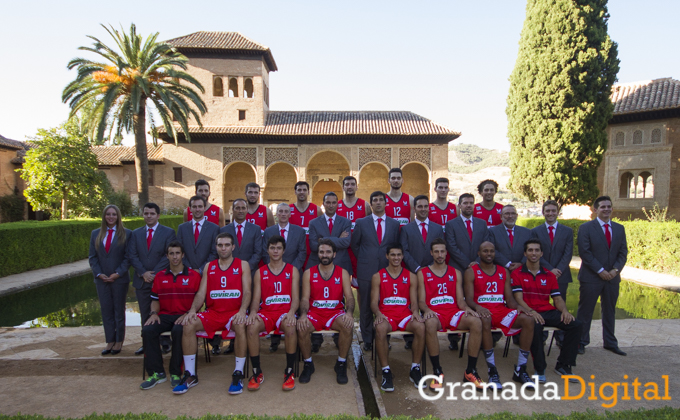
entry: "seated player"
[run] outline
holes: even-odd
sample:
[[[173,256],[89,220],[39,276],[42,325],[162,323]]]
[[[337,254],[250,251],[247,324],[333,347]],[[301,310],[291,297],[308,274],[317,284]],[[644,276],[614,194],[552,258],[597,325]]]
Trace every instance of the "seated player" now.
[[[153,388],[156,384],[165,382],[167,378],[164,370],[160,342],[160,337],[163,332],[171,331],[172,341],[172,353],[169,366],[172,387],[179,385],[181,378],[183,320],[186,313],[190,308],[201,281],[201,277],[199,273],[183,265],[184,252],[180,241],[173,241],[168,245],[166,253],[170,267],[155,275],[151,292],[151,310],[149,318],[142,328],[143,343],[145,351],[146,367],[149,378],[139,386],[144,390]]]
[[[524,254],[527,259],[525,264],[512,272],[512,291],[519,307],[528,312],[535,320],[531,350],[533,357],[535,372],[541,383],[546,383],[545,373],[546,363],[543,345],[543,326],[557,327],[561,330],[565,331],[562,346],[555,370],[559,375],[572,375],[571,367],[575,365],[578,347],[582,329],[582,323],[574,318],[567,309],[566,304],[561,296],[556,276],[550,271],[540,266],[540,260],[543,254],[540,239],[531,239],[524,243]],[[577,378],[571,378],[570,382],[577,382]],[[554,306],[549,303],[552,296]]]
[[[349,273],[341,267],[334,265],[333,260],[335,256],[336,248],[334,242],[322,237],[319,241],[318,254],[320,264],[313,266],[304,272],[302,282],[302,293],[300,301],[300,316],[297,323],[299,345],[304,361],[304,367],[299,379],[299,383],[308,383],[315,370],[311,354],[311,332],[331,329],[339,331],[339,344],[338,359],[335,365],[336,379],[339,384],[346,384],[348,380],[346,359],[349,351],[354,323],[353,314],[355,304],[351,288],[351,282]]]
[[[286,263],[282,259],[286,243],[284,237],[277,235],[269,237],[267,251],[269,258],[269,263],[256,271],[253,282],[253,289],[251,305],[247,322],[248,347],[253,369],[253,374],[248,383],[248,390],[254,391],[259,389],[264,380],[264,376],[260,365],[259,346],[259,333],[268,333],[285,334],[286,366],[284,373],[283,391],[289,391],[295,389],[295,381],[293,370],[296,359],[297,338],[296,331],[296,314],[299,304],[299,272],[292,264]]]
[[[431,253],[434,259],[432,264],[421,269],[418,273],[418,294],[426,329],[426,343],[433,369],[433,374],[441,377],[438,381],[434,380],[429,384],[432,389],[441,388],[443,384],[443,373],[439,360],[439,345],[437,331],[458,330],[469,330],[470,336],[468,343],[468,362],[464,377],[464,382],[473,382],[477,389],[483,389],[484,383],[477,373],[476,367],[482,336],[482,322],[478,314],[467,305],[464,298],[462,275],[459,270],[446,264],[447,253],[445,239],[437,238],[431,242]]]
[[[417,293],[417,282],[414,274],[401,266],[403,258],[403,249],[400,244],[396,243],[387,246],[387,254],[388,266],[373,275],[371,287],[371,308],[375,316],[374,327],[376,352],[380,361],[383,379],[381,385],[381,390],[389,392],[394,391],[393,377],[388,360],[388,349],[387,334],[393,331],[405,331],[415,334],[411,348],[412,354],[412,364],[409,377],[416,387],[419,387],[422,376],[420,365],[424,348],[424,340],[425,326],[419,312]]]
[[[534,329],[534,318],[528,315],[528,310],[518,306],[512,294],[508,269],[494,264],[495,246],[490,241],[485,241],[480,246],[478,253],[480,263],[467,269],[464,275],[466,303],[481,316],[483,329],[482,338],[482,347],[488,367],[489,382],[498,389],[502,388],[495,362],[491,329],[498,328],[507,336],[520,334],[520,348],[517,363],[513,372],[513,380],[522,384],[527,383],[532,384],[531,379],[526,371],[526,365],[530,352]]]
[[[185,372],[181,383],[173,389],[173,393],[182,394],[198,384],[196,372],[196,360],[197,345],[196,332],[205,331],[210,339],[220,330],[235,331],[235,368],[228,392],[233,395],[242,393],[244,376],[243,372],[246,359],[246,312],[251,300],[251,278],[249,264],[233,256],[234,240],[232,235],[225,232],[217,235],[216,240],[217,260],[210,261],[205,265],[200,286],[195,298],[184,320],[182,344]],[[205,301],[206,310],[197,314]]]

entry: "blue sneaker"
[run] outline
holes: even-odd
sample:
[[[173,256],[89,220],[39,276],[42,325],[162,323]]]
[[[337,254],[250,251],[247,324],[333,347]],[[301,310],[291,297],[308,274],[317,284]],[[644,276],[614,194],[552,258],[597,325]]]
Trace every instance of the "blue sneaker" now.
[[[241,371],[234,371],[232,378],[232,382],[228,390],[229,395],[235,395],[243,393],[243,382],[244,376]]]
[[[187,371],[185,371],[184,376],[180,384],[173,388],[172,392],[175,394],[183,394],[187,392],[191,388],[198,384],[198,380],[197,376],[191,374]]]

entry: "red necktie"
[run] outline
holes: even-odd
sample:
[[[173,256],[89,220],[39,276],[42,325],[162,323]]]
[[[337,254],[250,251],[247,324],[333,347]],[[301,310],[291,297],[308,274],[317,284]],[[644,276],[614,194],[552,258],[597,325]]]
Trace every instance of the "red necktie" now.
[[[153,229],[151,228],[148,229],[147,244],[147,249],[150,249],[150,245],[151,245]]]
[[[607,223],[608,224],[604,224],[605,231],[605,235],[609,249],[611,246],[611,233],[609,228],[609,224]]]
[[[329,233],[333,234],[332,233],[333,225],[333,219],[331,218],[329,218],[329,225],[328,223]]]
[[[467,229],[469,236],[470,240],[472,241],[473,233],[471,224],[471,220],[466,220]]]
[[[554,229],[556,229],[552,226],[550,226],[548,227],[549,231],[549,236],[551,244],[552,246],[554,239]]]
[[[427,240],[427,235],[426,224],[423,222],[421,222],[421,231],[424,244]]]
[[[379,246],[382,242],[382,237],[383,235],[382,228],[381,224],[382,220],[380,217],[377,221],[378,225],[376,231],[377,231],[377,235]]]
[[[509,239],[511,246],[513,246],[514,238],[513,234],[513,230],[511,229],[507,229],[509,237]]]
[[[280,236],[284,238],[284,241],[286,237],[285,236],[286,229],[280,229]]]
[[[108,231],[105,244],[105,249],[107,253],[109,252],[113,234],[113,229],[108,229]]]
[[[242,225],[237,225],[238,229],[237,236],[237,240],[240,248],[242,241],[243,236],[242,233]]]
[[[196,223],[195,226],[194,236],[195,242],[196,243],[198,242],[199,234],[199,223]]]

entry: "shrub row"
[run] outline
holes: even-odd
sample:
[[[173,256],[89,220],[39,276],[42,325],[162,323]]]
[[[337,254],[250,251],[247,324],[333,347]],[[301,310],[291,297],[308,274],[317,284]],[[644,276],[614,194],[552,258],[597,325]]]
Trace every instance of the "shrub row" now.
[[[652,222],[639,220],[629,221],[617,221],[625,226],[628,248],[628,257],[627,266],[673,275],[680,276],[680,223],[674,221],[664,222]],[[574,255],[578,257],[577,239],[578,227],[586,221],[569,219],[558,222],[570,227],[574,230]],[[538,217],[533,218],[523,218],[518,220],[517,224],[531,229],[543,223],[545,219]]]
[[[573,412],[568,415],[558,415],[551,413],[535,413],[531,415],[522,415],[505,412],[496,413],[488,415],[480,414],[469,418],[469,420],[561,420],[598,420],[602,419],[613,420],[637,420],[676,419],[680,417],[680,408],[663,407],[649,410],[645,409],[597,412],[590,410],[583,412]],[[184,416],[178,416],[175,420],[371,420],[371,417],[360,417],[344,414],[330,416],[297,414],[285,417],[279,416],[231,415],[226,416],[209,414],[204,416],[196,418]],[[166,415],[151,413],[135,414],[130,413],[126,414],[104,414],[100,415],[94,414],[83,417],[79,420],[170,420]],[[24,415],[20,414],[12,416],[0,414],[0,420],[72,420],[68,418],[53,418],[36,415]],[[382,417],[386,420],[417,420],[410,416],[399,415]],[[419,420],[440,420],[437,418],[429,415]]]
[[[0,224],[0,277],[23,272],[81,260],[87,258],[88,254],[91,231],[101,226],[101,220],[68,220],[66,221],[28,221]],[[175,229],[182,221],[182,216],[161,216],[160,223]],[[133,230],[144,225],[144,218],[124,218],[125,227]]]

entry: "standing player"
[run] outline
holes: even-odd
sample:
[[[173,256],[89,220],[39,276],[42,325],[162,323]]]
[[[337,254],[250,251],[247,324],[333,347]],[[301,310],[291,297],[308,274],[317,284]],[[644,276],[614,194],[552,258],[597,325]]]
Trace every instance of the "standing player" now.
[[[318,205],[308,202],[309,188],[309,184],[304,181],[296,182],[294,189],[298,202],[290,204],[291,212],[289,221],[293,224],[304,228],[306,233],[306,246],[307,252],[304,267],[307,267],[309,256],[311,252],[309,240],[309,224],[311,220],[319,216]]]
[[[489,381],[498,389],[502,388],[495,362],[491,330],[493,328],[500,328],[507,337],[520,333],[520,349],[517,363],[513,372],[513,380],[520,383],[532,384],[531,380],[526,371],[526,364],[529,356],[533,338],[535,317],[523,308],[519,306],[513,297],[509,273],[507,269],[501,266],[494,264],[495,250],[493,243],[486,241],[480,245],[478,253],[480,259],[479,264],[467,269],[464,275],[466,303],[481,316],[483,326],[482,347],[488,367]],[[526,385],[532,389],[534,385]]]
[[[197,348],[196,331],[205,331],[211,339],[218,330],[233,330],[235,334],[235,351],[236,355],[235,366],[231,385],[228,390],[229,394],[242,394],[247,345],[246,340],[246,314],[251,298],[251,275],[248,263],[233,256],[234,238],[230,233],[220,233],[216,239],[218,259],[208,262],[204,267],[202,280],[191,307],[184,318],[182,344],[185,372],[181,383],[173,389],[173,393],[182,394],[198,384],[196,372],[196,356]],[[197,314],[205,301],[206,310]]]
[[[375,327],[376,350],[381,366],[383,379],[381,385],[382,390],[388,392],[394,391],[393,378],[388,359],[388,349],[387,334],[393,331],[407,331],[414,334],[412,349],[412,363],[409,378],[418,389],[422,376],[420,364],[424,347],[424,340],[425,326],[419,312],[418,304],[417,283],[414,274],[402,267],[403,251],[400,244],[395,243],[387,247],[387,258],[390,264],[373,275],[371,286],[371,308],[375,316],[374,329]]]
[[[292,265],[283,261],[283,256],[286,246],[286,241],[282,236],[274,235],[269,238],[267,250],[270,262],[256,271],[253,282],[253,292],[251,305],[247,323],[248,348],[253,368],[253,374],[248,383],[248,390],[254,391],[259,389],[264,380],[263,373],[260,366],[259,345],[259,333],[268,333],[273,331],[285,334],[286,360],[286,367],[284,374],[283,391],[289,391],[295,389],[295,381],[293,369],[296,358],[297,339],[296,330],[296,314],[299,304],[299,271]]]
[[[481,203],[474,204],[474,217],[482,219],[485,221],[488,227],[496,226],[502,223],[501,213],[503,208],[503,205],[494,201],[494,197],[498,189],[498,185],[496,181],[488,179],[481,182],[478,186],[478,191],[483,199]]]
[[[357,181],[355,177],[351,176],[346,176],[343,180],[344,199],[339,201],[336,212],[339,216],[347,218],[351,223],[351,231],[354,231],[355,224],[358,219],[365,217],[371,214],[371,209],[363,199],[356,197],[357,185]],[[357,271],[357,260],[351,248],[348,248],[352,269],[352,285],[358,292]]]
[[[204,212],[204,218],[222,228],[225,224],[225,216],[223,210],[219,207],[210,203]],[[209,183],[205,179],[200,179],[195,182],[195,195],[203,197],[207,203],[209,203],[210,191]],[[190,206],[184,210],[184,222],[191,221],[193,217]]]
[[[454,219],[457,215],[457,208],[455,204],[448,201],[449,185],[449,180],[444,177],[436,179],[435,184],[436,199],[429,205],[429,220],[444,227],[448,221]]]
[[[247,215],[246,220],[251,223],[259,226],[262,232],[268,227],[274,225],[274,217],[271,211],[266,206],[259,204],[261,186],[255,182],[251,182],[246,185],[245,191],[247,203]]]
[[[470,338],[468,344],[468,364],[464,376],[464,382],[473,382],[476,388],[482,388],[484,384],[476,370],[477,360],[482,338],[482,323],[478,315],[465,303],[462,277],[461,272],[445,263],[447,253],[445,240],[441,238],[435,238],[430,245],[430,251],[434,260],[431,265],[423,267],[418,273],[418,286],[419,306],[423,311],[423,317],[426,329],[426,342],[433,368],[433,374],[440,376],[439,381],[432,381],[430,385],[432,389],[441,388],[443,384],[443,372],[439,360],[439,344],[437,336],[437,331],[458,330],[470,330]]]
[[[400,226],[403,226],[409,223],[414,217],[414,212],[413,197],[401,191],[403,180],[402,170],[398,168],[392,168],[389,173],[388,176],[389,183],[391,188],[389,193],[386,194],[386,201],[385,212],[387,216],[399,222]]]
[[[303,275],[302,286],[302,296],[300,302],[300,317],[297,323],[299,345],[304,361],[304,367],[299,379],[300,383],[308,383],[315,370],[311,354],[311,343],[310,334],[314,331],[333,329],[339,331],[339,349],[337,361],[335,365],[336,379],[339,384],[346,384],[348,380],[346,359],[349,351],[354,323],[353,319],[354,301],[351,289],[349,272],[333,264],[336,248],[334,242],[324,238],[319,240],[319,246],[318,253],[320,264],[307,269]]]

